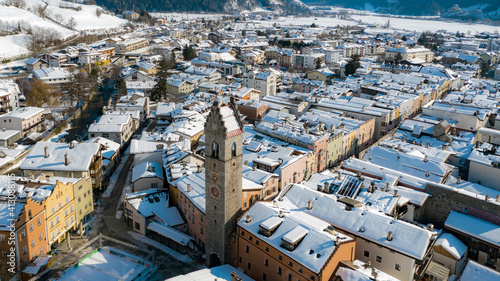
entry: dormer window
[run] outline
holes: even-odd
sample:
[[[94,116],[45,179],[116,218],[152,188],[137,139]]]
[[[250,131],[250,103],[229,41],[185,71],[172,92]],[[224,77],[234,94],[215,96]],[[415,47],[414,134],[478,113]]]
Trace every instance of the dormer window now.
[[[271,217],[264,221],[260,224],[259,233],[260,234],[269,237],[273,235],[275,231],[276,231],[283,221],[283,218],[277,217]]]
[[[281,247],[286,249],[290,251],[294,251],[302,241],[308,233],[308,230],[302,227],[298,226],[297,226],[291,230],[283,236],[281,244]]]

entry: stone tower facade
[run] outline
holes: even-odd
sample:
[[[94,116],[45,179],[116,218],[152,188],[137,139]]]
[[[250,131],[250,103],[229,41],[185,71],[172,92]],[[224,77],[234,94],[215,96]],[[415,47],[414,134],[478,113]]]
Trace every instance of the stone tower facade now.
[[[218,101],[215,101],[208,116],[205,126],[205,170],[206,220],[205,224],[206,236],[206,262],[208,267],[216,266],[222,264],[229,264],[231,260],[231,252],[232,236],[236,229],[237,218],[241,215],[242,197],[242,144],[244,127],[235,103],[232,99],[228,105],[219,105]]]

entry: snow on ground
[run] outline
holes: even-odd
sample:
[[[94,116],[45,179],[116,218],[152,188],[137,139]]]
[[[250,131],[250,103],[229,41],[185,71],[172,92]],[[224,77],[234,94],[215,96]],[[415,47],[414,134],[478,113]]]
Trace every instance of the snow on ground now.
[[[35,7],[38,5],[44,5],[44,3],[50,4],[47,8],[50,17],[55,19],[57,15],[61,15],[66,24],[71,16],[76,22],[76,29],[79,30],[95,29],[106,28],[106,29],[118,27],[128,22],[127,20],[103,13],[98,17],[96,13],[97,9],[104,11],[101,7],[94,5],[75,4],[70,2],[58,0],[25,0],[27,5],[28,6]],[[78,12],[75,8],[81,9]]]
[[[158,242],[140,234],[133,231],[127,231],[127,233],[135,239],[141,242],[152,246],[157,248],[157,249],[161,250],[171,256],[177,260],[187,264],[189,264],[193,263],[193,261],[188,255],[184,255],[179,253],[168,247]]]
[[[428,31],[435,32],[439,30],[445,30],[451,33],[461,32],[474,34],[484,32],[488,32],[492,33],[496,31],[500,31],[500,27],[481,24],[472,24],[439,20],[415,19],[411,19],[387,17],[372,15],[352,15],[351,18],[362,21],[365,24],[369,24],[386,25],[389,19],[391,28],[421,32]]]
[[[79,261],[77,266],[72,267],[63,273],[63,274],[59,280],[132,280],[144,273],[153,269],[148,269],[149,265],[144,264],[143,260],[130,254],[113,248],[104,247],[80,261]]]
[[[28,41],[30,37],[29,35],[21,34],[16,35],[4,36],[0,37],[0,58],[8,58],[20,56],[28,53],[29,52],[27,48]],[[0,18],[1,21],[1,15]]]
[[[322,27],[334,27],[339,25],[342,26],[353,26],[358,24],[353,21],[344,20],[333,17],[298,17],[291,16],[287,17],[281,17],[277,19],[257,21],[255,21],[265,26],[272,26],[276,23],[277,26],[298,25],[302,25],[309,26],[313,24],[313,23]]]
[[[227,16],[227,14],[219,14],[213,13],[215,14],[209,13],[210,14],[196,13],[150,13],[151,16],[155,18],[165,18],[170,21],[171,20],[179,21],[186,20],[192,20],[200,18],[209,19],[215,19],[220,18],[224,16]]]
[[[68,126],[60,133],[52,137],[49,141],[50,142],[56,142],[63,137],[69,134],[67,131],[67,130],[71,129],[71,125],[69,123]]]
[[[120,174],[124,166],[127,161],[130,154],[129,153],[130,150],[131,149],[127,148],[122,157],[120,165],[116,168],[113,174],[110,178],[108,187],[102,195],[104,197],[110,197],[111,194],[114,188]],[[127,182],[129,181],[127,178]]]
[[[53,30],[59,33],[62,39],[66,39],[79,33],[66,27],[71,18],[76,22],[75,29],[80,31],[87,30],[99,30],[101,31],[119,28],[129,21],[106,13],[102,12],[99,18],[97,15],[97,10],[103,11],[103,9],[94,5],[89,5],[75,4],[68,2],[57,0],[50,0],[46,1],[38,0],[26,0],[26,8],[24,9],[1,5],[6,2],[0,0],[0,21],[8,25],[13,30],[17,29],[20,25],[25,31],[28,27],[35,28],[43,28]],[[19,34],[0,37],[0,58],[10,58],[24,55],[29,53],[27,47],[30,36],[26,34]],[[45,11],[47,19],[41,17],[30,11],[35,11],[37,6],[46,6],[45,2],[49,4]],[[63,7],[74,7],[74,9]]]
[[[62,38],[67,38],[71,36],[76,34],[76,32],[69,29],[61,26],[49,20],[44,19],[36,15],[29,11],[11,6],[6,6],[0,5],[0,20],[9,24],[11,27],[16,28],[19,23],[22,27],[25,24],[29,24],[32,28],[36,27],[41,28],[41,27],[55,30],[61,34]]]

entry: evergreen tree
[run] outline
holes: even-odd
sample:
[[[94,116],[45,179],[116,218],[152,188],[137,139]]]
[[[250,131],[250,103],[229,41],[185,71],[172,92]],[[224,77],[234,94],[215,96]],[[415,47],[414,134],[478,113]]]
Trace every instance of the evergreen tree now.
[[[490,70],[490,66],[487,62],[483,61],[481,63],[481,70],[480,68],[481,76],[484,78],[486,78],[486,76]]]
[[[122,96],[126,95],[127,93],[126,81],[125,80],[122,76],[120,79],[119,77],[117,88],[117,96],[121,97]]]
[[[345,69],[345,75],[348,76],[355,73],[355,72],[360,66],[360,59],[359,55],[353,55],[352,57],[351,55],[351,60],[346,64]]]
[[[183,50],[183,56],[185,61],[189,61],[197,57],[197,56],[196,52],[192,46],[186,46]]]
[[[174,67],[171,65],[175,63],[172,62],[173,58],[167,59],[163,58],[159,63],[159,69],[156,75],[155,79],[156,83],[151,93],[151,99],[155,101],[159,100],[167,94],[167,84],[168,70]]]

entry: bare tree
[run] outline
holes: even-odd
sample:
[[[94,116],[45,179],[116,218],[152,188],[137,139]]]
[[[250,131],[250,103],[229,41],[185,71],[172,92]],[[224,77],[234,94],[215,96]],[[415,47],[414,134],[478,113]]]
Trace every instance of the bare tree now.
[[[55,90],[53,87],[40,80],[35,78],[29,82],[27,91],[26,96],[28,106],[44,107],[49,106],[57,106],[60,102],[60,92]]]
[[[67,26],[69,27],[67,28],[73,29],[75,28],[77,24],[76,20],[72,17],[71,16],[68,20]]]

